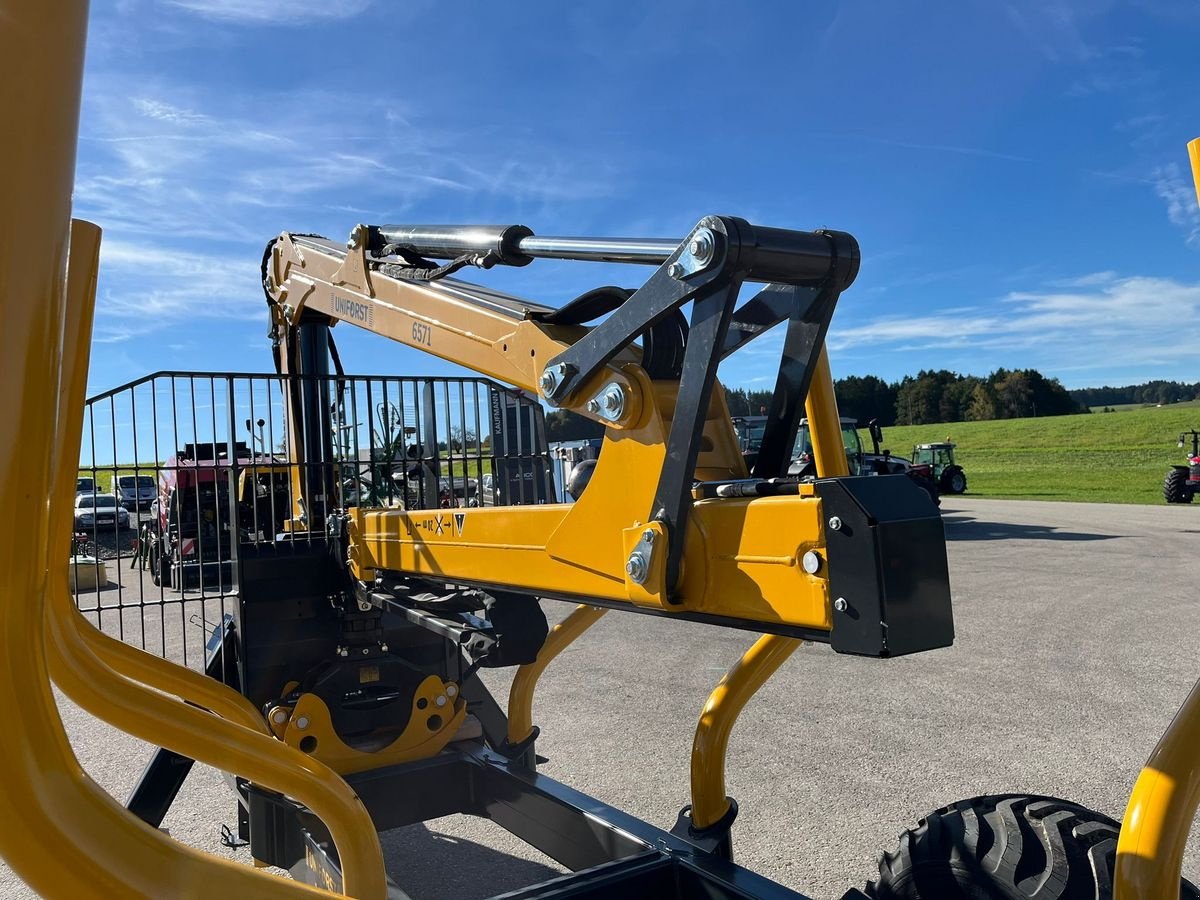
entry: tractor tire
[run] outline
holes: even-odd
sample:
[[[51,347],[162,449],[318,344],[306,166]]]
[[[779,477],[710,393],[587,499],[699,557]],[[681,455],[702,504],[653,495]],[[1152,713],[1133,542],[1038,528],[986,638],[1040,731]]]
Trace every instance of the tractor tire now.
[[[880,900],[1111,900],[1119,823],[1104,815],[1065,800],[1033,795],[1001,794],[961,801],[932,813],[900,836],[898,851],[881,855],[879,880],[867,886],[867,895]],[[1200,894],[1190,882],[1181,880],[1180,900],[1198,900]]]
[[[917,486],[926,491],[935,507],[940,507],[941,503],[937,484],[932,478],[919,475],[912,473],[908,473],[908,476]]]
[[[1163,493],[1166,503],[1191,503],[1194,495],[1193,491],[1187,484],[1189,473],[1187,468],[1179,467],[1172,469],[1167,475],[1163,484]]]
[[[944,471],[940,483],[941,490],[945,493],[956,494],[962,494],[966,492],[967,488],[967,480],[965,474],[961,468],[953,467]]]
[[[152,582],[155,586],[166,587],[171,587],[171,572],[168,558],[162,555],[161,546],[158,541],[153,541],[148,552],[149,566]]]

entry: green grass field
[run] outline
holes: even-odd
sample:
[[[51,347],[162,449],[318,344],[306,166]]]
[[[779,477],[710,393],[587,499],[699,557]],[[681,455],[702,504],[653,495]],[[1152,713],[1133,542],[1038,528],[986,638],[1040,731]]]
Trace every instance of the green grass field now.
[[[1132,409],[1114,413],[885,428],[885,445],[897,455],[908,457],[915,443],[949,439],[957,443],[956,458],[967,474],[969,494],[982,497],[1129,503],[1162,504],[1162,482],[1170,465],[1183,462],[1186,454],[1175,446],[1180,432],[1200,428],[1200,409],[1182,403],[1165,407]]]

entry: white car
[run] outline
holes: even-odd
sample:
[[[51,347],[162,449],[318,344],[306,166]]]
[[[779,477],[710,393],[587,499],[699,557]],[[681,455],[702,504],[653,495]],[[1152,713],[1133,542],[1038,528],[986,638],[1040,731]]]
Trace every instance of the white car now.
[[[96,494],[80,494],[75,498],[74,519],[76,529],[90,531],[116,526],[123,529],[129,527],[129,512],[119,505],[116,496],[110,493],[98,493]]]

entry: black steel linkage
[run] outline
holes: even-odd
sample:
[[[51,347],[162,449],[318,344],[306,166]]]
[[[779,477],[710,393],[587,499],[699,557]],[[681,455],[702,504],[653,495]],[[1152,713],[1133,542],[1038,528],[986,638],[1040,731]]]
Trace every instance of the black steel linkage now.
[[[839,293],[830,283],[814,298],[798,298],[789,318],[776,384],[769,405],[762,441],[751,474],[757,478],[773,478],[785,475],[790,465],[799,424],[805,413],[805,402]]]
[[[480,723],[487,745],[498,752],[506,746],[508,738],[507,732],[508,720],[505,712],[475,671],[463,678],[460,688],[461,695],[468,705],[469,712],[475,716]],[[520,759],[528,768],[534,767],[535,757],[531,741],[527,754]],[[465,669],[470,668],[470,660],[462,659],[460,665]]]
[[[717,260],[706,268],[687,277],[675,277],[671,275],[672,266],[684,265],[677,262],[666,263],[606,319],[549,362],[545,367],[554,374],[554,385],[547,393],[547,401],[558,403],[590,379],[631,343],[690,300],[694,300],[728,281],[723,260]]]
[[[804,308],[806,303],[812,303],[821,292],[820,288],[773,284],[767,286],[752,298],[741,305],[734,313],[719,356],[724,359],[775,326],[791,317],[798,308]]]
[[[668,553],[666,567],[666,590],[671,594],[676,584],[683,552],[686,522],[692,503],[690,488],[693,481],[702,433],[716,379],[717,368],[720,360],[717,350],[724,341],[740,285],[736,281],[693,303],[689,334],[670,431],[667,440],[665,458],[652,506],[652,518],[664,523],[668,530]]]
[[[838,291],[846,289],[857,274],[859,262],[858,243],[847,233],[830,231],[804,232],[754,226],[744,220],[732,217],[710,216],[704,218],[667,258],[651,278],[610,316],[573,345],[549,361],[548,400],[556,404],[586,382],[639,335],[649,330],[672,310],[726,283],[748,281],[813,287],[830,283]]]

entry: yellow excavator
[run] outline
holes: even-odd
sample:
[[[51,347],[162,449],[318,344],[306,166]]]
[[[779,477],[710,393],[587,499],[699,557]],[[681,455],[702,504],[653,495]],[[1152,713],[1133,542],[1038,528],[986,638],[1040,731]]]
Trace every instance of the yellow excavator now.
[[[858,274],[859,246],[848,233],[776,229],[714,214],[675,239],[543,237],[522,226],[355,225],[345,241],[286,231],[269,242],[261,266],[277,374],[161,373],[85,399],[100,229],[70,216],[87,5],[6,2],[0,17],[0,100],[12,137],[0,145],[0,297],[6,329],[0,508],[30,510],[0,526],[0,855],[44,897],[302,896],[404,897],[384,869],[379,832],[457,812],[487,818],[560,863],[569,873],[507,897],[799,897],[732,861],[736,803],[725,791],[725,749],[741,708],[803,640],[878,660],[949,646],[954,633],[943,524],[928,496],[904,476],[849,476],[824,341],[838,299]],[[1200,796],[1200,689],[1189,697],[1138,779],[1123,825],[1058,798],[1000,795],[957,802],[925,818],[882,860],[879,880],[844,897],[1195,897],[1180,875],[1184,845]],[[689,801],[669,829],[641,821],[537,772],[535,685],[556,656],[609,611],[755,631],[762,636],[711,692],[693,736]],[[138,635],[105,631],[103,609],[83,609],[68,587],[69,500],[80,469],[169,471],[182,448],[212,463],[212,489],[179,496],[161,538],[198,576],[185,591],[124,585],[118,615],[142,615]],[[253,869],[182,846],[158,828],[195,760],[227,772]],[[649,273],[636,289],[599,287],[556,309],[456,279],[470,267],[525,266],[544,258],[609,262]],[[119,803],[83,773],[65,736],[51,684],[85,710],[157,748],[131,798]],[[758,457],[746,467],[716,373],[719,363],[774,328],[784,332],[778,374]],[[477,371],[478,378],[373,377],[344,372],[332,334],[344,322]],[[596,463],[571,476],[556,470],[544,436],[543,408],[563,409],[604,426]],[[209,625],[201,656],[167,633],[165,610]],[[787,475],[800,419],[807,418],[816,475]],[[486,690],[481,671],[516,668],[505,707]],[[541,601],[570,603],[574,610],[551,630]],[[243,421],[258,452],[237,448]]]

